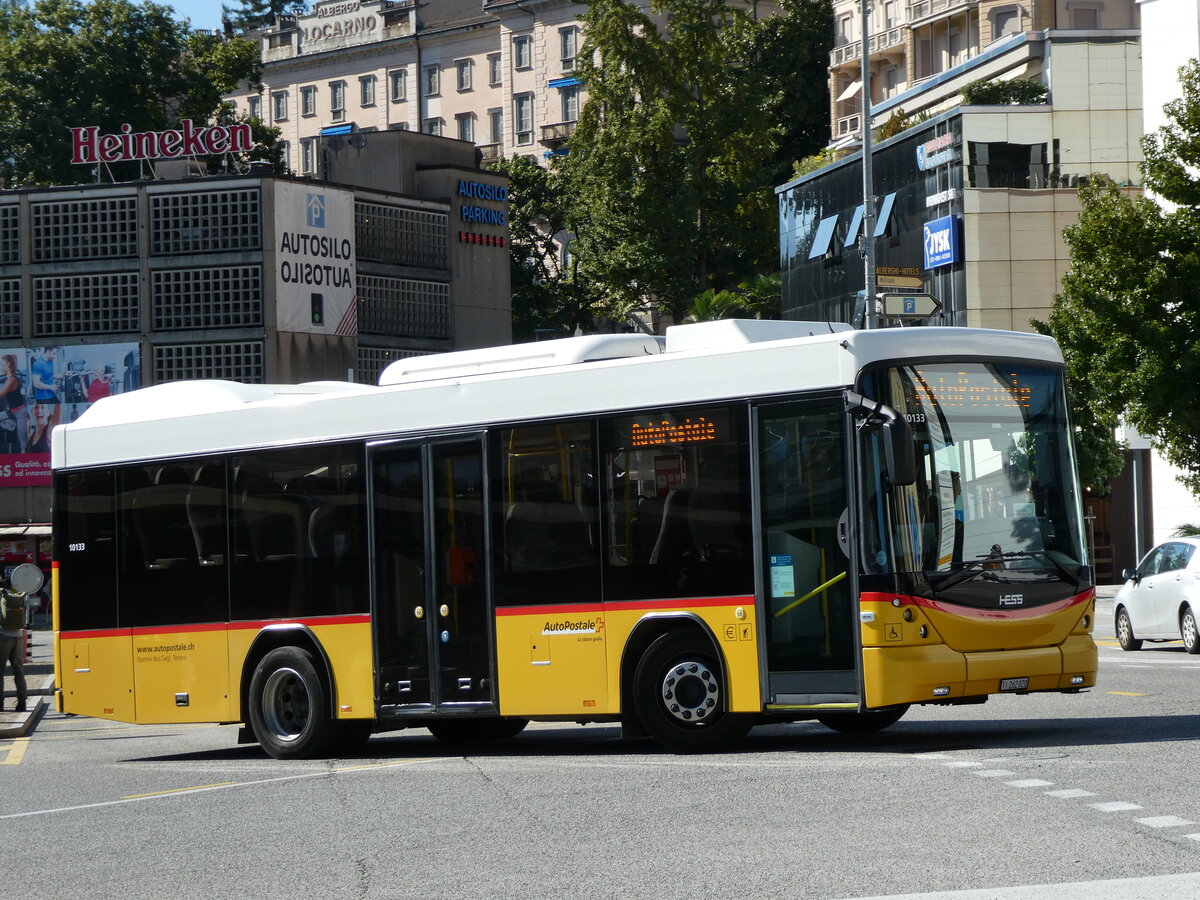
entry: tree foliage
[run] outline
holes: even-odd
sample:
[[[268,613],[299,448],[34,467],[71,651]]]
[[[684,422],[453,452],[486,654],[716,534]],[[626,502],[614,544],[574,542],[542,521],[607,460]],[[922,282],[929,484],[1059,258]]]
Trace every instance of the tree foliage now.
[[[38,184],[68,184],[95,180],[92,168],[71,165],[71,127],[97,125],[103,133],[115,133],[126,123],[136,131],[160,131],[185,118],[205,123],[226,111],[220,98],[244,79],[256,83],[259,76],[259,49],[254,43],[191,32],[186,23],[176,22],[172,8],[148,2],[137,4],[124,0],[35,0],[0,0],[0,173],[11,186]],[[121,177],[134,177],[138,166],[126,163],[127,172],[115,165]]]
[[[274,22],[276,16],[286,14],[301,14],[307,7],[305,3],[294,0],[239,0],[235,6],[222,5],[222,21],[236,32],[245,32],[268,27]]]
[[[570,235],[566,231],[567,212],[562,172],[542,167],[528,157],[502,158],[490,170],[509,178],[509,211],[513,339],[518,342],[547,337],[565,337],[574,334],[577,328],[590,330],[598,310],[596,289],[576,274],[569,251],[564,255],[563,247]]]
[[[1152,437],[1165,458],[1183,471],[1182,481],[1194,493],[1200,493],[1200,324],[1200,176],[1200,65],[1194,60],[1180,70],[1181,98],[1165,106],[1168,124],[1142,139],[1144,185],[1165,203],[1127,192],[1099,178],[1080,190],[1082,209],[1078,222],[1063,232],[1071,250],[1070,266],[1046,327],[1061,343],[1068,360],[1080,424],[1109,428],[1120,416],[1140,432]]]
[[[823,96],[824,60],[830,32],[827,4],[797,0],[783,0],[784,16],[755,19],[744,5],[721,0],[652,0],[649,15],[627,0],[594,0],[584,17],[585,37],[579,73],[589,92],[563,168],[579,276],[598,286],[600,305],[617,321],[651,300],[679,321],[693,297],[709,288],[721,289],[778,266],[774,185],[786,178],[789,161],[819,145],[817,135],[827,122],[827,106],[807,94]]]
[[[1048,97],[1048,87],[1039,78],[1030,77],[1026,78],[1016,78],[1006,81],[993,81],[982,79],[970,82],[961,89],[961,100],[964,105],[1033,105],[1046,104]]]

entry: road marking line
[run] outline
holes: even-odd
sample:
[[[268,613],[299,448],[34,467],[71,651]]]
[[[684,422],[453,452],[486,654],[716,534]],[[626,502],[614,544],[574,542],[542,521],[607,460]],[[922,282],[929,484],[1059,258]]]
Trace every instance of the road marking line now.
[[[1012,771],[1000,769],[990,769],[986,770],[980,770],[974,771],[970,774],[980,777],[989,778],[1010,776],[1014,774]]]
[[[21,764],[30,740],[28,737],[14,738],[12,745],[8,750],[3,761],[0,764],[13,765],[17,765]]]
[[[127,800],[140,799],[149,797],[162,796],[221,787],[228,787],[237,784],[237,782],[226,782],[206,785],[173,789],[125,796],[120,799]]]
[[[1086,797],[1093,797],[1097,795],[1093,792],[1079,789],[1062,789],[1064,790],[1046,791],[1046,795],[1064,799],[1072,799]]]
[[[1127,802],[1115,801],[1095,804],[1091,804],[1090,807],[1102,812],[1113,812],[1134,810],[1144,808],[1139,805]]]
[[[949,762],[944,762],[942,765],[946,767],[955,768],[963,768],[980,766],[981,763],[974,761],[951,761]]]
[[[913,758],[934,760],[947,759],[951,758],[946,754],[933,752],[927,753],[915,754]]]
[[[1147,693],[1143,693],[1120,691],[1108,691],[1107,694],[1112,695],[1123,696],[1138,697],[1149,696]]]
[[[1189,839],[1200,842],[1200,833],[1194,833],[1183,836]]]
[[[242,782],[234,782],[218,785],[187,789],[183,789],[188,796],[213,791],[308,779],[328,777],[344,773],[358,772],[373,769],[402,767],[432,761],[433,757],[363,766],[351,766],[315,772]],[[176,790],[75,806],[44,809],[4,815],[0,815],[0,821],[5,820],[102,808],[180,796],[181,791]]]
[[[1051,786],[1055,783],[1039,779],[1029,778],[1031,779],[1022,779],[1004,782],[1007,785],[1020,788],[1041,787]]]
[[[1135,820],[1139,823],[1152,828],[1179,827],[1195,824],[1193,822],[1176,816],[1167,815],[1165,816],[1151,817]]]

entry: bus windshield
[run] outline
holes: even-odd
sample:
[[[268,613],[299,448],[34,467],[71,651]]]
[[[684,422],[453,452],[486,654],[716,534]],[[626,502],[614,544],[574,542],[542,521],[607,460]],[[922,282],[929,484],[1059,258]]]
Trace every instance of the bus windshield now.
[[[865,381],[866,392],[896,409],[911,425],[916,446],[916,482],[910,485],[888,487],[877,438],[867,440],[864,475],[867,502],[864,566],[868,572],[923,572],[936,590],[977,578],[1004,583],[1033,580],[1060,580],[1079,585],[1086,563],[1076,471],[1068,424],[1063,379],[1060,371],[1028,365],[993,363],[932,363],[875,370]]]

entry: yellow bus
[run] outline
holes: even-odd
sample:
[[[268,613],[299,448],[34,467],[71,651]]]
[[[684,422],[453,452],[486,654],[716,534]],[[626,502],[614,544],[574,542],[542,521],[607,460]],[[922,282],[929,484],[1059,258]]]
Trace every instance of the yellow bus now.
[[[277,758],[328,755],[361,743],[373,732],[420,726],[447,741],[515,736],[530,721],[619,722],[625,736],[649,736],[676,753],[724,748],[757,723],[813,719],[842,732],[874,731],[897,721],[912,704],[969,704],[1003,692],[1078,692],[1095,684],[1094,605],[1059,349],[1048,337],[977,329],[917,328],[864,331],[795,322],[725,321],[672,327],[664,336],[591,336],[398,360],[372,385],[327,382],[287,386],[208,381],[169,383],[102,400],[53,435],[57,705],[60,711],[136,723],[243,722],[242,736]]]

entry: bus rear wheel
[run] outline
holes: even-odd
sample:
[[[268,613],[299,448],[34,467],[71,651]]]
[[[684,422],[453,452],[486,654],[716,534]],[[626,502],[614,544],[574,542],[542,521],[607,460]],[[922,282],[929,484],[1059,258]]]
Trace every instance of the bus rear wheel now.
[[[753,717],[728,712],[725,686],[721,666],[708,642],[699,637],[682,632],[672,632],[655,640],[639,661],[634,676],[634,708],[644,728],[664,748],[676,753],[715,752],[726,748],[744,736],[753,723]]]
[[[277,759],[318,757],[326,754],[340,735],[340,731],[332,717],[327,694],[311,653],[300,648],[288,646],[275,649],[266,654],[255,669],[249,689],[249,715],[251,728],[266,753]]]
[[[871,734],[890,726],[904,716],[909,707],[905,705],[890,708],[852,713],[832,714],[818,717],[819,722],[832,730],[845,734]]]

